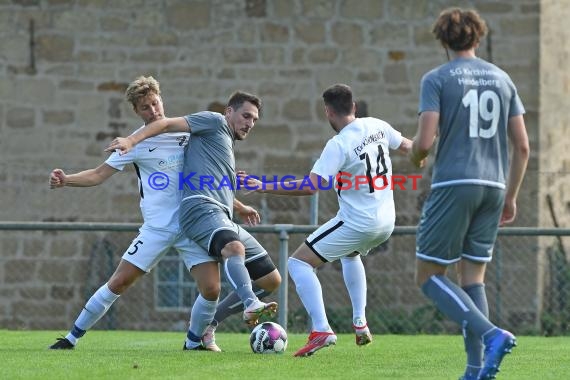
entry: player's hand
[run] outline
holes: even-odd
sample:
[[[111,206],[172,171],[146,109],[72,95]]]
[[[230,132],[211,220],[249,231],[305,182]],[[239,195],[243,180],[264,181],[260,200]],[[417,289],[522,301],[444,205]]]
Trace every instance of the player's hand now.
[[[254,226],[260,223],[261,219],[259,214],[257,210],[250,206],[244,205],[243,207],[236,211],[241,220],[245,222],[246,224],[250,226]]]
[[[502,226],[505,224],[512,223],[514,220],[516,216],[516,209],[517,209],[515,200],[510,200],[506,199],[505,202],[501,216],[500,220],[499,225]]]
[[[237,180],[241,188],[246,189],[246,195],[255,192],[262,192],[263,188],[263,183],[259,180],[255,179],[244,171],[237,171],[236,174]]]
[[[418,168],[422,168],[426,165],[427,161],[427,157],[421,159],[411,151],[410,152],[408,155],[409,158],[412,163],[413,164]]]
[[[50,189],[65,187],[67,181],[66,179],[66,175],[63,170],[59,169],[55,169],[51,172],[49,181],[50,185]]]
[[[119,150],[119,154],[122,155],[128,153],[133,147],[134,146],[132,142],[129,138],[118,137],[113,140],[105,150],[105,152],[112,152],[116,150]]]
[[[427,157],[425,158],[420,161],[414,164],[419,168],[424,168],[426,166],[427,162]]]

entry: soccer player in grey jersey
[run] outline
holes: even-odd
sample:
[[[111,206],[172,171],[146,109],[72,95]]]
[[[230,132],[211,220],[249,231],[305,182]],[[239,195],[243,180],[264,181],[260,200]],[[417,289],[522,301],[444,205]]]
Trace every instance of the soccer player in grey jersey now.
[[[414,140],[410,159],[416,164],[426,157],[438,133],[439,138],[433,171],[432,190],[424,205],[417,235],[416,252],[417,259],[416,281],[426,296],[432,300],[441,312],[462,326],[464,333],[467,367],[462,379],[493,379],[503,358],[517,344],[514,335],[493,325],[488,318],[488,308],[484,286],[485,265],[490,261],[499,224],[512,222],[515,218],[517,195],[525,172],[529,154],[529,145],[523,117],[524,109],[515,87],[507,74],[496,66],[477,57],[475,51],[487,30],[486,24],[475,11],[452,8],[442,11],[433,28],[433,32],[451,57],[450,61],[428,72],[421,80],[418,132]],[[459,287],[445,276],[447,266],[458,262]],[[508,147],[509,138],[513,146],[512,160],[509,166]]]
[[[179,178],[185,184],[180,214],[180,224],[187,237],[195,241],[213,258],[219,259],[223,264],[226,276],[245,307],[243,318],[250,326],[255,325],[262,314],[273,315],[278,307],[275,302],[265,303],[259,300],[254,291],[246,266],[252,263],[264,263],[258,273],[252,274],[252,279],[280,282],[280,275],[265,250],[248,232],[232,221],[232,207],[236,189],[236,180],[234,150],[234,141],[245,139],[258,119],[261,106],[261,100],[253,95],[238,91],[230,97],[224,115],[218,113],[205,111],[177,118],[165,118],[149,124],[126,138],[117,138],[108,146],[107,151],[118,149],[125,154],[142,140],[166,132],[192,132],[191,143],[185,153],[184,175]],[[204,312],[204,328],[212,319],[214,309]],[[220,277],[212,278],[212,286],[217,287],[219,294]],[[190,340],[200,338],[189,336]]]

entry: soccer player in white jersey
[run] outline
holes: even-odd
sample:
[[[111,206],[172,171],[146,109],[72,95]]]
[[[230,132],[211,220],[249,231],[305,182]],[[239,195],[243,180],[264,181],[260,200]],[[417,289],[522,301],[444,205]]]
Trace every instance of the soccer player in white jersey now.
[[[212,351],[221,351],[215,342],[212,325],[203,331],[200,326],[201,316],[192,317],[200,311],[200,304],[208,304],[207,298],[211,298],[216,289],[211,287],[209,278],[219,276],[218,264],[214,260],[205,259],[201,248],[194,242],[187,239],[181,231],[179,224],[179,210],[182,194],[175,182],[183,168],[184,154],[190,135],[183,132],[163,134],[149,139],[128,154],[122,155],[115,152],[102,164],[96,168],[69,175],[60,169],[54,169],[50,176],[50,188],[58,188],[66,186],[77,187],[95,186],[102,183],[129,164],[134,164],[139,179],[140,205],[144,221],[137,236],[125,252],[116,270],[106,283],[97,290],[88,301],[70,331],[65,338],[60,338],[49,348],[54,349],[73,349],[79,340],[107,311],[119,296],[137,280],[152,269],[169,250],[173,248],[180,254],[191,274],[197,282],[200,294],[195,302],[190,319],[189,334],[193,331],[199,332],[202,343],[194,348]],[[164,118],[164,110],[159,84],[153,77],[139,77],[129,85],[126,91],[126,98],[132,105],[135,112],[146,124]],[[235,200],[234,209],[246,223],[255,224],[259,221],[259,214],[252,208]],[[230,302],[222,302],[217,310],[222,315],[218,318],[217,323],[238,310],[232,310],[230,305],[234,303],[234,295],[230,294],[227,298]],[[266,281],[262,285],[269,291],[257,290],[261,297],[278,287],[279,282]],[[255,272],[256,268],[247,268]]]
[[[327,321],[320,282],[314,270],[325,263],[358,255],[366,255],[368,251],[386,241],[393,231],[395,222],[395,210],[391,185],[383,181],[391,181],[392,167],[388,151],[394,148],[406,154],[411,147],[411,141],[383,121],[373,117],[357,118],[351,88],[344,84],[336,84],[323,91],[325,112],[331,126],[337,135],[328,141],[321,155],[314,165],[308,178],[293,181],[264,183],[244,173],[238,174],[246,187],[260,192],[282,195],[308,195],[314,193],[334,178],[340,208],[337,215],[313,232],[288,260],[289,272],[296,286],[296,290],[312,321],[312,328],[307,344],[296,352],[294,356],[309,356],[322,348],[336,343],[337,338]],[[356,328],[357,336],[369,334],[364,314],[365,298],[357,316],[363,323]],[[362,269],[360,281],[365,283],[366,279]],[[343,177],[336,177],[341,172]]]
[[[529,145],[523,116],[524,108],[515,86],[508,74],[493,64],[477,57],[476,49],[487,30],[486,24],[476,11],[452,8],[442,11],[431,30],[451,57],[449,61],[431,70],[423,76],[421,83],[418,130],[410,158],[415,164],[426,158],[438,133],[439,139],[433,170],[431,191],[424,205],[417,233],[416,252],[416,283],[441,312],[462,327],[467,358],[467,366],[462,380],[494,379],[503,358],[517,344],[514,335],[497,327],[489,320],[484,281],[486,265],[491,259],[499,224],[512,222],[516,214],[516,199],[525,172],[529,154]],[[446,276],[447,266],[457,263],[458,285]],[[509,164],[509,142],[512,142],[512,160]]]

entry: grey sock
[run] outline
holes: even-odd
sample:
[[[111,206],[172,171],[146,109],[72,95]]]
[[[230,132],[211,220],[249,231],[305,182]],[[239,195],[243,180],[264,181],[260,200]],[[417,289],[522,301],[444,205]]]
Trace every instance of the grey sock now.
[[[454,321],[467,330],[473,333],[478,340],[486,333],[496,328],[481,312],[473,302],[467,293],[451,281],[446,276],[434,275],[429,278],[422,286],[423,293],[434,302],[439,310],[449,318]]]
[[[467,369],[474,367],[478,368],[482,366],[483,360],[483,352],[484,346],[481,339],[472,332],[468,330],[464,330],[463,333],[465,346],[465,350],[467,355]],[[469,296],[475,305],[486,318],[489,314],[487,299],[485,291],[485,285],[482,283],[475,283],[462,288]]]
[[[246,307],[257,299],[257,296],[253,293],[251,280],[248,272],[245,266],[245,258],[242,256],[231,256],[224,261],[224,270],[228,280],[236,292],[240,300]]]
[[[199,337],[200,341],[203,334],[208,325],[212,320],[218,303],[217,300],[211,301],[206,299],[200,294],[197,298],[192,307],[190,320],[188,332],[189,333],[188,338],[191,340],[196,340],[191,338]]]

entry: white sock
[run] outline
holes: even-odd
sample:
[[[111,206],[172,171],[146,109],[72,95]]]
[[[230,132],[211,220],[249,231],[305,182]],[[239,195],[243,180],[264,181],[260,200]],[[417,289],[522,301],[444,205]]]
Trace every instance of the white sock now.
[[[67,335],[71,335],[78,339],[97,322],[101,318],[120,295],[112,293],[106,283],[97,290],[87,302],[74,324],[74,329]],[[71,342],[75,344],[72,340],[68,338]]]
[[[76,338],[70,331],[65,337],[67,340],[75,346],[77,344],[78,338]]]
[[[367,287],[365,270],[360,255],[353,257],[345,257],[340,259],[342,266],[344,281],[352,304],[353,314],[353,323],[359,319],[361,320],[363,324],[366,324],[365,310],[367,298]]]
[[[288,258],[288,265],[289,273],[296,286],[296,291],[300,298],[311,319],[313,331],[328,332],[332,332],[326,316],[321,285],[311,265],[303,261],[293,258]]]
[[[192,335],[194,339],[202,337],[209,323],[212,322],[218,304],[218,300],[211,301],[204,299],[200,293],[192,307],[188,332]],[[187,337],[187,347],[194,345],[189,342],[195,342],[188,337]]]

